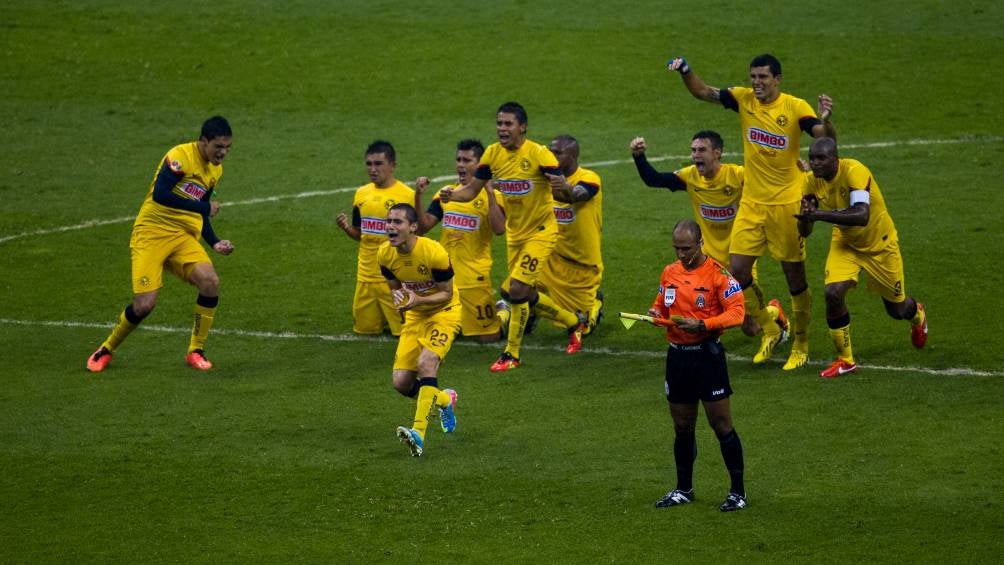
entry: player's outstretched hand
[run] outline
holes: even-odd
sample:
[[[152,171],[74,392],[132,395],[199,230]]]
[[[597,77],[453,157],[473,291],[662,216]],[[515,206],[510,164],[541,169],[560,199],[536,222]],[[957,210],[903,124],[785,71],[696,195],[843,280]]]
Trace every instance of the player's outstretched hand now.
[[[415,191],[423,195],[425,190],[431,182],[429,178],[425,176],[422,176],[415,180]]]
[[[222,255],[230,255],[234,250],[234,246],[230,240],[221,240],[213,245],[213,249],[218,253]]]
[[[647,145],[646,141],[643,137],[639,136],[633,139],[630,143],[630,149],[633,155],[639,155],[644,153],[647,149]]]
[[[689,74],[691,70],[686,60],[682,57],[676,57],[667,61],[667,69],[671,71],[677,71],[684,75]]]
[[[829,121],[832,115],[833,107],[833,101],[831,97],[825,94],[821,94],[818,98],[817,113],[820,119],[824,121]]]

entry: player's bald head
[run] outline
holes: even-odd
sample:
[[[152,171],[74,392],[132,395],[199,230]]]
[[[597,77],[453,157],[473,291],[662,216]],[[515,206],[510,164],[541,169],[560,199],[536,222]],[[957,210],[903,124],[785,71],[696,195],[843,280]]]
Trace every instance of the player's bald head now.
[[[810,152],[818,155],[830,157],[830,156],[834,157],[838,156],[836,142],[834,139],[827,137],[820,137],[822,138],[815,139],[810,146]]]

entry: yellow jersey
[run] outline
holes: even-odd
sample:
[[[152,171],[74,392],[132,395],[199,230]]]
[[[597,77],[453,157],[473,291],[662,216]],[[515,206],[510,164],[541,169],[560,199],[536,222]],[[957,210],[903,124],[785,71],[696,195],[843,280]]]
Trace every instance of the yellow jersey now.
[[[385,188],[379,188],[372,182],[357,189],[353,202],[353,208],[358,214],[360,223],[358,227],[361,233],[358,251],[357,270],[357,281],[362,282],[384,282],[376,257],[376,251],[387,239],[385,227],[386,219],[389,209],[397,203],[414,203],[414,190],[398,180],[392,186]]]
[[[594,171],[580,167],[566,179],[571,186],[582,184],[595,189],[595,194],[588,200],[572,203],[554,201],[553,211],[558,224],[559,235],[554,249],[554,253],[578,263],[589,266],[596,266],[602,273],[603,267],[601,249],[602,219],[602,200],[601,179]]]
[[[783,93],[770,104],[760,104],[751,88],[732,87],[728,91],[737,104],[736,108],[723,104],[739,113],[743,139],[745,175],[744,197],[749,201],[762,204],[787,204],[799,201],[802,173],[796,165],[800,155],[801,131],[801,121],[805,119],[817,120],[815,112],[805,100]]]
[[[419,236],[413,249],[405,255],[401,253],[386,240],[379,247],[376,254],[378,266],[385,280],[398,280],[403,287],[412,291],[421,296],[428,296],[438,291],[436,283],[452,279],[454,275],[449,255],[440,243],[423,236]],[[438,305],[420,305],[410,311],[423,314],[431,314],[450,307],[460,308],[460,295],[455,287],[452,296],[448,302]]]
[[[540,232],[556,232],[557,228],[553,212],[553,201],[550,184],[544,172],[561,175],[557,160],[547,147],[527,139],[517,150],[508,150],[497,142],[490,145],[481,157],[475,176],[480,179],[493,181],[494,186],[502,194],[506,212],[506,223],[507,241],[515,243],[522,243]]]
[[[863,190],[869,192],[869,220],[866,226],[852,226],[834,225],[832,231],[833,241],[840,241],[859,252],[872,253],[882,250],[889,244],[898,241],[898,235],[878,185],[868,168],[857,160],[841,158],[838,165],[838,170],[832,181],[821,179],[810,173],[804,174],[803,194],[815,196],[818,201],[818,208],[822,210],[838,210],[850,207],[850,192],[857,190]]]
[[[708,179],[701,175],[696,166],[692,165],[674,172],[686,185],[686,190],[692,205],[694,217],[701,229],[704,242],[703,251],[721,264],[727,265],[729,261],[729,249],[732,229],[744,188],[744,169],[741,165],[723,163],[714,178]]]
[[[154,201],[154,186],[161,170],[181,178],[173,186],[172,193],[181,198],[193,201],[207,201],[222,175],[223,170],[222,165],[215,165],[203,158],[198,148],[198,142],[191,142],[173,147],[159,163],[134,224],[134,228],[143,227],[151,227],[171,231],[184,231],[196,238],[200,237],[203,224],[203,215],[197,212],[166,206]]]
[[[459,289],[491,285],[490,275],[493,263],[491,243],[494,233],[489,221],[488,198],[485,192],[481,191],[475,199],[469,202],[450,202],[442,204],[437,193],[430,208],[434,209],[439,208],[433,213],[441,218],[441,229],[440,242],[448,253],[454,266],[455,275],[454,286]],[[502,208],[503,196],[496,190],[494,194],[496,202]],[[461,185],[451,185],[443,188],[460,188]]]

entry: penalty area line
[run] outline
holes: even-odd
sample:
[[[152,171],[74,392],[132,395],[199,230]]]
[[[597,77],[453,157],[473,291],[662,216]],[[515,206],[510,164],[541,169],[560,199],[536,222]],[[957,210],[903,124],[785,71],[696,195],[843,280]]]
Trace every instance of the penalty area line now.
[[[221,328],[213,328],[212,333],[217,335],[258,338],[276,340],[310,340],[340,343],[369,343],[378,342],[395,343],[398,339],[388,336],[361,336],[353,334],[342,334],[338,335],[284,331],[280,332]],[[1004,372],[981,371],[963,367],[939,369],[911,366],[872,365],[859,363],[861,369],[896,372],[913,372],[936,376],[981,377],[1004,377]],[[0,325],[27,327],[78,328],[111,329],[115,324],[106,323],[45,320],[37,321],[0,318]],[[578,354],[624,357],[638,357],[661,358],[666,354],[661,350],[618,350],[605,347],[591,347],[583,350]],[[192,328],[151,324],[143,324],[138,329],[142,330],[175,334],[189,334]],[[564,347],[526,344],[521,347],[527,350],[564,352]],[[488,348],[498,344],[484,344],[460,339],[454,342],[454,347]],[[728,358],[735,361],[750,362],[752,358],[730,354]],[[809,362],[810,366],[827,366],[825,362]]]

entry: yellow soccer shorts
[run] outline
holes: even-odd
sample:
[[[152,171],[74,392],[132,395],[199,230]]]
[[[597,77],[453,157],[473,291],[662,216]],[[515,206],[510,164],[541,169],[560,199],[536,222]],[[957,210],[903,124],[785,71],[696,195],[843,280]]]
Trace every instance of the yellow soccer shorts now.
[[[516,279],[530,286],[536,286],[545,265],[554,248],[557,237],[557,231],[541,231],[538,235],[518,243],[509,241],[507,243],[508,267],[509,275],[501,287],[508,291],[510,279]]]
[[[602,272],[598,267],[581,264],[554,253],[549,258],[538,284],[538,289],[544,292],[560,307],[571,312],[581,311],[586,313],[590,313],[596,300],[596,294],[600,287],[602,276]]]
[[[500,320],[495,314],[495,296],[494,289],[489,285],[457,289],[460,295],[462,318],[461,328],[463,336],[478,336],[496,334],[500,328]]]
[[[393,365],[393,371],[402,370],[416,372],[418,368],[418,362],[422,349],[426,349],[437,355],[441,361],[445,359],[461,326],[461,309],[451,307],[429,314],[407,311],[405,321],[400,335]]]
[[[863,269],[868,277],[867,288],[890,303],[902,303],[906,297],[902,257],[897,242],[893,241],[882,250],[875,253],[864,253],[851,248],[835,237],[831,242],[826,263],[824,279],[824,285],[847,281],[858,282],[858,274]]]
[[[803,262],[806,258],[804,240],[799,234],[794,215],[800,212],[800,202],[785,204],[764,204],[741,201],[739,209],[733,225],[732,237],[729,253],[759,257],[766,251],[776,260],[786,262]]]
[[[390,289],[386,282],[357,282],[352,306],[353,324],[353,333],[367,335],[378,335],[382,333],[385,322],[393,335],[397,336],[401,334],[403,322],[403,317],[394,304]]]
[[[134,229],[130,241],[132,287],[135,294],[144,293],[159,290],[163,285],[163,272],[165,268],[185,282],[197,263],[212,263],[206,251],[197,238],[186,232],[171,231],[151,229]]]

